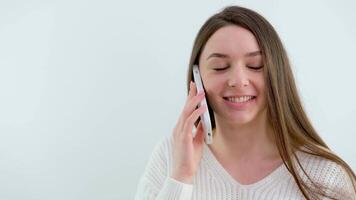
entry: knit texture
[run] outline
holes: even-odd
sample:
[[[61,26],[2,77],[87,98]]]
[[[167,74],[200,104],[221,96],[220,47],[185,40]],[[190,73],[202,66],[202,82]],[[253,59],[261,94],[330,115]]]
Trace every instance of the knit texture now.
[[[262,179],[252,184],[244,185],[235,180],[223,167],[215,157],[206,144],[204,144],[203,156],[199,167],[192,184],[186,184],[173,179],[170,176],[172,169],[172,136],[166,136],[157,144],[153,151],[143,174],[139,181],[135,197],[135,200],[288,200],[298,200],[305,199],[302,194],[292,176],[283,164]],[[356,200],[356,195],[353,190],[351,180],[344,169],[334,162],[315,156],[300,152],[296,153],[303,167],[312,180],[325,186],[331,189],[328,193],[339,199],[346,200]],[[308,180],[302,171],[299,167],[298,172],[302,177],[303,180]]]

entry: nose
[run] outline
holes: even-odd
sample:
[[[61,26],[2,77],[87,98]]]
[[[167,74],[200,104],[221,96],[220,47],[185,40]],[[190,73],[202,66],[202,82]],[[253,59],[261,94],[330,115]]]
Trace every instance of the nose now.
[[[230,87],[234,87],[241,88],[245,87],[249,85],[249,79],[248,75],[246,71],[242,65],[234,65],[236,66],[232,66],[231,70],[228,76],[228,86]]]

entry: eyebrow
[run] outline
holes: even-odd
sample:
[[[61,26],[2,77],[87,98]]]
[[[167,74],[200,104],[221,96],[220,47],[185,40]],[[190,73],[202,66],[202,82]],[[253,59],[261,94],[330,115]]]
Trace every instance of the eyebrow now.
[[[212,57],[224,58],[228,58],[229,56],[225,54],[217,53],[214,53],[210,54],[206,60],[207,60]],[[263,54],[262,53],[262,51],[260,50],[252,52],[250,52],[245,54],[244,57],[251,57],[259,55]]]

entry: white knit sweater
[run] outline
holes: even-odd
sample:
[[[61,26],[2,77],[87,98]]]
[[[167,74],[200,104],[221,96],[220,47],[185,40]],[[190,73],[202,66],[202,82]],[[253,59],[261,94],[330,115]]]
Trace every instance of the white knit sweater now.
[[[168,136],[162,139],[157,145],[153,151],[145,170],[138,184],[135,200],[283,200],[296,200],[305,199],[294,180],[292,176],[283,164],[261,180],[255,183],[247,185],[243,185],[237,182],[223,167],[214,156],[207,145],[204,144],[203,156],[196,174],[193,180],[193,184],[187,184],[177,181],[170,177],[172,169],[172,137]],[[310,175],[313,180],[337,191],[337,193],[329,193],[342,200],[356,200],[356,194],[353,192],[351,180],[347,175],[346,171],[340,166],[331,161],[300,152],[296,153],[306,171]],[[306,178],[300,170],[299,172],[304,180]]]

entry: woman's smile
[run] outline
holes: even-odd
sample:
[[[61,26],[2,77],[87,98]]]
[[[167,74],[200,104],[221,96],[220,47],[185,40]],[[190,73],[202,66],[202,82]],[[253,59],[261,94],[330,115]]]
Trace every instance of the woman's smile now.
[[[224,103],[228,106],[233,109],[243,110],[250,106],[254,105],[256,102],[256,96],[243,96],[239,97],[224,97]]]

